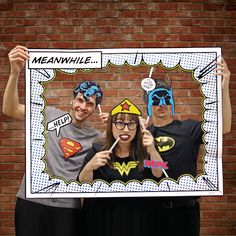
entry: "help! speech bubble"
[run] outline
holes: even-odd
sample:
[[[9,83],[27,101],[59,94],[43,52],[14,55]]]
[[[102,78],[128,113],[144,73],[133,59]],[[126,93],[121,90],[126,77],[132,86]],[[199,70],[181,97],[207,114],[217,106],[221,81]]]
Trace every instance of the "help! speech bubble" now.
[[[47,130],[52,131],[56,129],[56,135],[59,136],[60,130],[62,127],[70,123],[71,123],[72,119],[69,113],[66,114],[56,119],[49,122],[48,122],[47,126]]]

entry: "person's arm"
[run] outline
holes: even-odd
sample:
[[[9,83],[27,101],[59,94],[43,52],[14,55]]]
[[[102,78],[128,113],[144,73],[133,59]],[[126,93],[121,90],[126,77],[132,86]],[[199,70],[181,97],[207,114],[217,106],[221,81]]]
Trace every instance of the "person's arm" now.
[[[98,169],[99,167],[104,166],[108,163],[108,161],[110,158],[109,154],[111,153],[108,149],[107,151],[103,151],[96,153],[93,157],[84,167],[81,171],[78,178],[79,182],[85,182],[83,181],[92,182],[93,180],[93,174],[94,170]]]
[[[147,149],[148,154],[149,152],[150,158],[150,159],[155,161],[158,162],[163,162],[163,161],[160,155],[156,149],[154,143],[154,139],[152,135],[149,130],[144,129],[142,130],[143,136],[143,144]],[[162,176],[163,172],[161,168],[154,168],[152,166],[152,174],[156,177],[158,178]]]
[[[25,110],[25,105],[19,103],[18,88],[18,79],[21,71],[25,64],[25,61],[30,58],[27,52],[27,48],[26,48],[22,46],[16,46],[15,48],[11,50],[9,54],[8,53],[11,69],[9,79],[4,93],[3,100],[3,105],[2,107],[3,113],[7,115],[20,120],[24,120]]]
[[[225,61],[223,57],[221,63],[217,63],[217,70],[216,75],[221,75],[223,79],[222,82],[222,105],[223,125],[222,130],[223,128],[223,134],[229,133],[231,130],[232,116],[232,112],[230,98],[229,88],[230,74],[231,74]]]

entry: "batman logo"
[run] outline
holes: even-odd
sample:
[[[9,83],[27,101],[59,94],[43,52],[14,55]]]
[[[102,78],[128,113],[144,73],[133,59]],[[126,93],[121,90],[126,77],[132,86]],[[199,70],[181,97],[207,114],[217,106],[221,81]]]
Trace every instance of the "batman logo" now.
[[[157,146],[159,152],[164,152],[169,150],[172,149],[175,144],[175,140],[173,138],[166,136],[160,136],[156,138],[155,137],[156,142],[156,146]]]

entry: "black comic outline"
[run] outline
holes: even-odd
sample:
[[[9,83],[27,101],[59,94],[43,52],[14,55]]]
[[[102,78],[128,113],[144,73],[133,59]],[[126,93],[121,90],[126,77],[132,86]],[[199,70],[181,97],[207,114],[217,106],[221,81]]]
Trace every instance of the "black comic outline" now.
[[[202,71],[201,78],[199,79],[201,79],[206,76],[206,75],[212,71],[211,68],[212,70],[211,66],[210,69],[206,67],[208,66],[208,65],[200,71]],[[138,54],[141,54],[137,52],[139,51],[137,51],[135,58],[135,62],[137,59]],[[210,181],[209,179],[204,177],[203,179],[206,183],[206,179],[208,181]],[[218,101],[213,101],[215,102],[211,102],[214,103],[218,103]],[[167,183],[169,189],[170,191],[170,188],[168,182]],[[141,53],[142,55],[142,61],[143,59],[143,53]],[[34,104],[36,105],[40,105],[41,107],[41,104]],[[127,60],[125,63],[126,65],[126,63],[128,64]],[[46,74],[47,72],[45,68],[44,71],[46,71]],[[33,140],[35,141],[38,139]],[[212,121],[207,121],[210,122]],[[203,82],[202,84],[204,84]]]

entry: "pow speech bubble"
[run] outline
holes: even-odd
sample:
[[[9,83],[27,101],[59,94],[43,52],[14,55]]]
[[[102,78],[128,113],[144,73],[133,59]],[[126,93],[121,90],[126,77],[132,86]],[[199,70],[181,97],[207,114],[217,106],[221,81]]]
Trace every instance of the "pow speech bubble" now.
[[[141,87],[147,92],[152,91],[155,87],[156,86],[155,82],[152,78],[146,77],[148,78],[144,78],[141,82]]]

